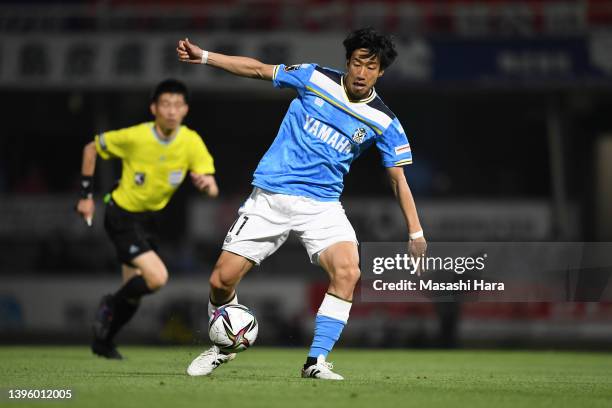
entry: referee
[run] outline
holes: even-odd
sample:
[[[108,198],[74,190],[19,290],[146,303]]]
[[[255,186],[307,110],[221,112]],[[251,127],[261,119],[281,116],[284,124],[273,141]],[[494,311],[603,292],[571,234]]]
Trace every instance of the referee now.
[[[157,253],[155,230],[157,215],[165,206],[188,173],[195,187],[210,197],[218,196],[218,189],[214,176],[215,170],[212,158],[201,138],[196,132],[181,124],[188,111],[188,92],[184,83],[169,79],[159,83],[153,92],[150,109],[155,121],[102,133],[84,147],[82,163],[81,197],[77,205],[77,212],[91,225],[95,208],[93,198],[93,179],[97,154],[104,159],[120,159],[122,163],[122,175],[117,187],[105,198],[106,205],[104,228],[113,243],[122,266],[123,284],[115,293],[103,296],[96,314],[93,326],[94,337],[91,348],[94,354],[111,359],[122,359],[113,341],[116,334],[136,313],[142,297],[158,290],[165,285],[168,279],[168,271]]]

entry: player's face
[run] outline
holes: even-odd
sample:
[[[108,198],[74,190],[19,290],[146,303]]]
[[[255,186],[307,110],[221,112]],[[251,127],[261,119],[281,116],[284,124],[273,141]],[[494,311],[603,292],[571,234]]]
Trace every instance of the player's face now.
[[[155,121],[162,129],[173,130],[180,126],[188,111],[188,106],[182,94],[168,93],[163,93],[158,97],[157,101],[151,104],[151,112],[155,117]]]
[[[350,98],[354,100],[368,97],[378,78],[382,76],[384,71],[381,70],[379,57],[375,55],[368,56],[369,50],[361,48],[354,51],[347,63],[347,74],[345,80],[345,86]]]

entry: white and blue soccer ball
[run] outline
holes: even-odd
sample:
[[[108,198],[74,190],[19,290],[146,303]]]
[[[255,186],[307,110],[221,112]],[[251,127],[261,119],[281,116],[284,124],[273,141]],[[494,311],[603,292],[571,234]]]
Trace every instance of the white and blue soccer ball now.
[[[247,307],[239,304],[229,304],[218,308],[211,317],[209,323],[209,336],[212,342],[222,351],[228,353],[236,353],[241,352],[253,345],[257,337],[258,331],[258,324],[255,316]]]

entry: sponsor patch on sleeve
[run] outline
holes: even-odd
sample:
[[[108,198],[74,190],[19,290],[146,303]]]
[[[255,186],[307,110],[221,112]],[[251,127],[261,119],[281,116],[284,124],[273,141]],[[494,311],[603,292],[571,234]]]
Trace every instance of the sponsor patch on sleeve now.
[[[409,144],[406,144],[402,145],[395,147],[395,153],[396,155],[400,155],[406,153],[411,152],[411,149]]]

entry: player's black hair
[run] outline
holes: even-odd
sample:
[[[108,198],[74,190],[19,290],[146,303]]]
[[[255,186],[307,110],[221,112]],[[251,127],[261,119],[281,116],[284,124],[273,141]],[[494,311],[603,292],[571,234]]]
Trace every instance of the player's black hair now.
[[[381,34],[371,27],[367,27],[356,30],[350,33],[343,42],[346,52],[346,59],[349,60],[356,49],[365,48],[371,52],[368,56],[377,55],[380,61],[381,69],[384,70],[391,65],[397,56],[393,39],[390,35]]]
[[[157,102],[160,95],[164,93],[181,94],[184,98],[186,103],[190,102],[189,101],[189,93],[187,88],[185,84],[179,80],[173,79],[166,79],[158,84],[155,88],[151,96],[151,102]]]

